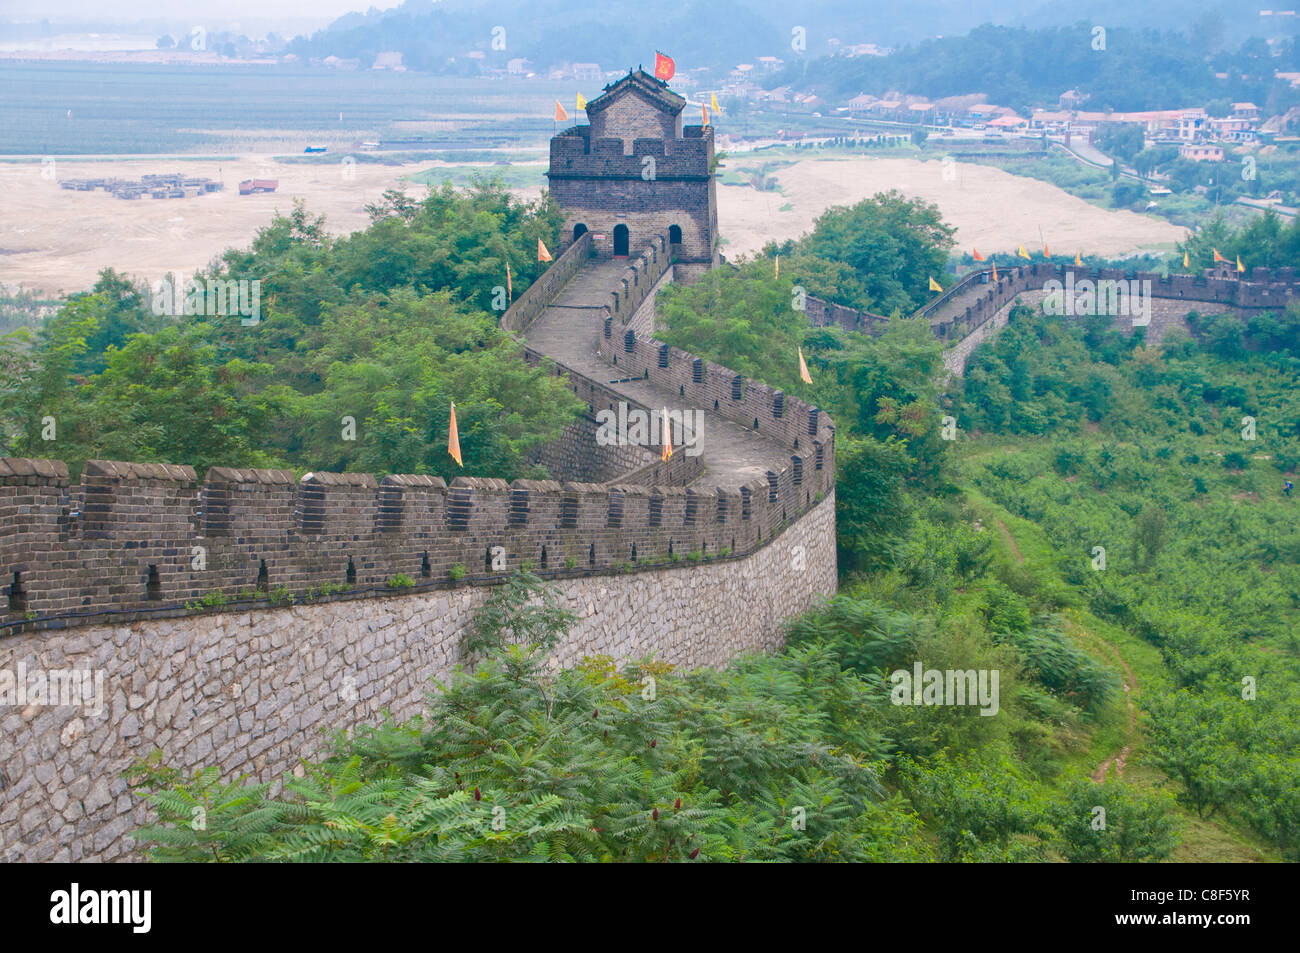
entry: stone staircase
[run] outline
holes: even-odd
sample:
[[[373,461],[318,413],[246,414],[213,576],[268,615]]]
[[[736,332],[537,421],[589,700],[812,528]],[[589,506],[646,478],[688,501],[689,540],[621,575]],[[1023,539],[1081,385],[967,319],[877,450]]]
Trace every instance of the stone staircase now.
[[[693,483],[706,486],[739,486],[788,465],[789,452],[756,433],[714,412],[711,408],[684,406],[683,399],[676,393],[641,378],[623,379],[618,368],[607,363],[597,354],[596,341],[603,332],[603,323],[610,296],[627,270],[627,260],[592,260],[584,265],[553,299],[548,307],[523,333],[529,347],[647,407],[705,411],[704,424],[698,441],[704,457],[704,471]]]

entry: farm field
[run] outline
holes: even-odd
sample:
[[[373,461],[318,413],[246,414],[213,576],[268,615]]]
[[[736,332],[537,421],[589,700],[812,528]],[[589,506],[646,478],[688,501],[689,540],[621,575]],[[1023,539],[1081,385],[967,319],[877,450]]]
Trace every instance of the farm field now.
[[[977,248],[983,253],[1014,253],[1021,242],[1030,250],[1041,250],[1040,235],[1058,253],[1119,257],[1143,250],[1167,249],[1185,236],[1185,230],[1154,216],[1099,208],[1048,183],[973,163],[957,163],[947,179],[942,161],[899,158],[806,158],[770,171],[778,190],[759,191],[748,187],[718,186],[719,227],[727,243],[723,250],[730,258],[756,251],[769,240],[793,237],[810,230],[816,217],[833,205],[850,205],[884,190],[894,189],[939,205],[945,220],[957,228],[958,252]],[[771,162],[774,154],[766,151],[761,158],[737,155],[727,160],[733,172]]]

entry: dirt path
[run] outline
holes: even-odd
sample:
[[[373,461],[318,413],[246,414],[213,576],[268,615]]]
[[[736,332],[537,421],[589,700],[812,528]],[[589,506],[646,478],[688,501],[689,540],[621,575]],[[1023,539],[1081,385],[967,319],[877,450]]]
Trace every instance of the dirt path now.
[[[1115,646],[1097,637],[1097,641],[1106,648],[1114,660],[1118,662],[1124,673],[1123,685],[1128,715],[1127,741],[1118,752],[1101,762],[1091,775],[1092,780],[1098,783],[1105,782],[1113,766],[1116,779],[1122,779],[1125,766],[1133,746],[1137,718],[1136,707],[1133,697],[1137,688],[1136,679],[1129,665]]]
[[[996,522],[1003,536],[1010,548],[1016,560],[1017,564],[1023,564],[1024,559],[1013,536],[1003,521],[996,519]]]
[[[1125,743],[1118,752],[1103,760],[1091,774],[1092,781],[1099,783],[1104,782],[1113,768],[1117,779],[1122,778],[1126,764],[1134,744],[1137,724],[1137,714],[1134,698],[1137,688],[1137,680],[1126,660],[1114,645],[1093,634],[1097,642],[1105,648],[1113,663],[1117,663],[1123,671],[1123,686],[1128,717],[1128,726]],[[995,518],[995,522],[1011,550],[1018,564],[1023,564],[1023,556],[1013,536],[1003,521]]]

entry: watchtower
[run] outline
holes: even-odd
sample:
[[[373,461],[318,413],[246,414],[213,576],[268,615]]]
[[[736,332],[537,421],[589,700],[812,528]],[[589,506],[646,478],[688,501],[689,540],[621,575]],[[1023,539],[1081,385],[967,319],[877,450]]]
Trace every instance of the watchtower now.
[[[608,86],[585,107],[590,124],[570,127],[551,139],[548,177],[551,191],[564,214],[564,248],[585,232],[592,232],[595,253],[600,259],[636,255],[655,235],[667,235],[674,259],[688,274],[702,272],[716,263],[717,203],[713,176],[714,138],[712,126],[683,126],[684,98],[672,92],[665,83],[638,69]]]

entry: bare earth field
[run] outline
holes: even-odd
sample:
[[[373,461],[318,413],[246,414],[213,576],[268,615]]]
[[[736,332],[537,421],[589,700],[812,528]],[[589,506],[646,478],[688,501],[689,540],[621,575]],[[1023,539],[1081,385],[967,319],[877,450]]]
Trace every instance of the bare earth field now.
[[[83,162],[58,160],[57,179],[115,177],[138,179],[143,174],[179,171],[188,176],[205,176],[224,183],[223,191],[190,198],[119,200],[101,190],[82,192],[61,189],[56,181],[42,179],[40,163],[0,163],[0,283],[51,294],[89,289],[102,268],[109,267],[154,283],[170,272],[190,274],[229,247],[246,247],[277,211],[288,213],[297,197],[305,200],[309,212],[325,215],[328,231],[345,234],[368,225],[365,204],[378,201],[385,189],[398,186],[400,176],[428,167],[430,163],[395,166],[360,163],[345,168],[338,165],[282,164],[259,156],[232,162],[150,159]],[[252,177],[279,179],[276,193],[239,196],[238,182]],[[423,194],[421,187],[407,189],[413,195]]]
[[[63,191],[54,179],[43,179],[40,163],[0,163],[0,284],[50,294],[88,289],[105,266],[153,283],[169,272],[192,273],[228,247],[246,247],[276,211],[289,212],[295,198],[303,198],[310,212],[326,215],[326,229],[341,235],[367,226],[366,204],[377,201],[385,189],[403,186],[413,197],[422,194],[422,186],[401,182],[402,177],[440,165],[429,161],[402,165],[354,164],[349,179],[339,165],[281,164],[266,157],[250,156],[232,162],[132,158],[108,161],[59,160],[55,178],[102,177],[139,178],[142,174],[177,171],[225,182],[223,192],[183,199],[122,201],[102,192]],[[1116,256],[1181,240],[1184,230],[1153,217],[1099,209],[1046,183],[978,165],[957,164],[955,179],[945,180],[941,162],[887,159],[809,159],[775,172],[784,193],[719,186],[720,225],[728,258],[757,250],[768,240],[795,237],[810,229],[816,216],[832,205],[849,204],[891,187],[938,204],[947,220],[957,226],[959,249],[979,248],[982,253],[1011,252],[1021,243],[1037,251],[1040,231],[1055,252]],[[254,177],[280,180],[275,194],[238,196],[238,181]],[[521,192],[521,197],[536,197],[536,188]]]
[[[893,158],[808,159],[773,172],[783,192],[759,192],[751,188],[718,186],[719,230],[727,242],[722,251],[731,259],[759,250],[768,240],[795,237],[811,229],[814,219],[830,206],[851,204],[891,188],[938,205],[947,223],[957,226],[957,250],[976,248],[984,254],[1015,251],[1022,242],[1030,251],[1041,251],[1040,233],[1055,255],[1076,253],[1114,257],[1183,240],[1186,230],[1155,217],[1098,208],[1045,182],[974,164],[956,163],[954,175],[945,180],[943,162]],[[745,164],[743,153],[729,161]]]

